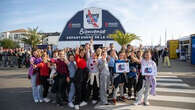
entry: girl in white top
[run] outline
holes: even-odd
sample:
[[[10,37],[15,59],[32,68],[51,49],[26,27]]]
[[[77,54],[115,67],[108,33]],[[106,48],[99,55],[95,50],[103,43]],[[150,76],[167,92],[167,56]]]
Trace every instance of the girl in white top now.
[[[150,93],[150,94],[155,95],[156,80],[155,78],[157,74],[157,69],[156,65],[154,61],[152,61],[151,56],[151,52],[149,51],[145,51],[143,55],[143,58],[140,63],[141,63],[141,76],[142,74],[145,78],[143,79],[142,88],[138,91],[136,101],[134,104],[134,105],[138,105],[142,104],[142,96],[144,93],[144,99],[143,104],[146,105],[150,105],[148,101],[149,92],[150,88],[150,86],[152,87]]]

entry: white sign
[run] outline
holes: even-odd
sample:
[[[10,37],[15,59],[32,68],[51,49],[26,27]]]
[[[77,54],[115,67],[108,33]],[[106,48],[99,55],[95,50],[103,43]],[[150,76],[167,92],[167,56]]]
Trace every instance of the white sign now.
[[[128,73],[130,71],[129,67],[129,63],[127,62],[117,62],[115,63],[116,69],[116,73],[124,73],[124,72]]]
[[[98,8],[86,8],[88,9],[84,9],[84,16],[83,14],[84,19],[83,17],[84,23],[83,21],[84,25],[84,28],[87,29],[98,29],[102,28],[102,10]]]
[[[151,65],[142,65],[142,75],[156,75],[156,72],[154,71],[154,67]]]

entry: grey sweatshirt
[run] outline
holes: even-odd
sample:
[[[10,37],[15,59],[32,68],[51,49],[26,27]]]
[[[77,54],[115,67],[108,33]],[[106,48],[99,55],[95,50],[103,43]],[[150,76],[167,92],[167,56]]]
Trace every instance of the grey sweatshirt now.
[[[98,63],[98,67],[100,71],[100,76],[103,75],[110,75],[109,69],[108,66],[108,62],[105,60],[100,59]]]

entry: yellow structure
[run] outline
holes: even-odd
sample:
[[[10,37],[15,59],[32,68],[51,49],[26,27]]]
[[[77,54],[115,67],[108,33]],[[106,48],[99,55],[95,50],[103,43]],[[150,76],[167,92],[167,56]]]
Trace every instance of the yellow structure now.
[[[175,59],[179,57],[177,57],[176,49],[180,48],[179,47],[179,41],[177,40],[169,40],[167,44],[169,45],[167,46],[169,50],[169,56],[171,59]]]

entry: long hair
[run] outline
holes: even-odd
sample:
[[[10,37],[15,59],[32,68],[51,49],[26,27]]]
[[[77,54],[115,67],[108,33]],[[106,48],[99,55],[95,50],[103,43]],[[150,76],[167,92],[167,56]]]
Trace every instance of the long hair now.
[[[33,53],[36,51],[37,51],[37,49],[33,49],[31,53],[32,57],[35,57]]]
[[[86,52],[85,49],[79,49],[79,55],[81,59],[80,53],[83,52],[84,53],[84,57],[81,58],[85,58],[83,59],[87,60]]]
[[[150,50],[145,50],[143,54],[143,58],[145,59],[145,56],[148,52],[151,56],[152,54]]]

